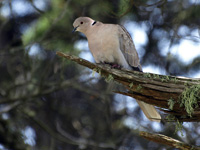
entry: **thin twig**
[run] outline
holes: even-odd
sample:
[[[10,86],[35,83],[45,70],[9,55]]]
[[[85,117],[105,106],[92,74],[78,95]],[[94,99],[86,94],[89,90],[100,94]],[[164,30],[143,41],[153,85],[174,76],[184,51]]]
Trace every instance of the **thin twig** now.
[[[100,143],[90,140],[89,140],[85,138],[80,138],[82,137],[78,138],[73,136],[68,133],[62,129],[59,123],[57,122],[56,126],[59,133],[67,139],[73,141],[75,143],[77,143],[77,145],[84,146],[92,146],[102,148],[110,148],[115,149],[115,145],[113,144],[104,143]]]
[[[31,5],[35,10],[41,14],[45,13],[43,12],[45,11],[39,10],[41,9],[37,8],[33,2],[33,0],[29,0],[29,1]]]

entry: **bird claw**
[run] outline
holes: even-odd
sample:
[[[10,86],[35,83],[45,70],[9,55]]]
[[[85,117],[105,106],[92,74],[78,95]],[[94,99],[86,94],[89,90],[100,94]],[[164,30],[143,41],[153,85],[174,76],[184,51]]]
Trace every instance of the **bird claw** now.
[[[117,64],[113,64],[112,63],[111,68],[120,69],[121,69],[121,66]]]
[[[113,70],[113,68],[117,69],[121,69],[121,66],[119,64],[109,63],[105,62],[105,64],[109,64]]]

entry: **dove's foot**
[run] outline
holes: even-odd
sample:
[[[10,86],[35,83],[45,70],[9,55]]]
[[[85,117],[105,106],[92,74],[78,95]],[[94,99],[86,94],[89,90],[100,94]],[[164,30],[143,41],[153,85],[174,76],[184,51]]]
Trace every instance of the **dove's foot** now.
[[[112,68],[119,69],[123,68],[118,64],[110,63],[105,62],[105,64],[109,64],[111,67]]]
[[[117,64],[113,64],[112,63],[111,68],[121,69],[121,66]]]

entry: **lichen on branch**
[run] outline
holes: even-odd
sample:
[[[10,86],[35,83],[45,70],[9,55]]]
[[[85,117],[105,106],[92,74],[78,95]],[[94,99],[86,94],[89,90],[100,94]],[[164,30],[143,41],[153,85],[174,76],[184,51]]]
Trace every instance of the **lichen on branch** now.
[[[200,122],[200,110],[199,106],[200,100],[200,79],[196,79],[183,77],[160,75],[157,74],[140,72],[123,69],[115,69],[105,64],[95,64],[88,61],[82,58],[62,53],[63,52],[57,52],[57,56],[58,55],[93,70],[93,74],[96,72],[106,79],[108,82],[113,80],[121,84],[126,87],[127,91],[114,91],[117,93],[132,97],[136,99],[158,107],[159,107],[161,111],[165,112],[166,115],[174,116],[169,119],[165,117],[165,121],[175,121],[179,120],[179,122]]]

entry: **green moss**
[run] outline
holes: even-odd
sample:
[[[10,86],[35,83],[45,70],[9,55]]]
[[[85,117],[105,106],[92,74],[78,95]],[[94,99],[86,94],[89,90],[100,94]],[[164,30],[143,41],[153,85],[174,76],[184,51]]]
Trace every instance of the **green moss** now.
[[[187,82],[184,83],[185,86],[189,86],[189,83]]]
[[[175,120],[175,116],[170,114],[171,115],[167,115],[166,120],[167,118],[168,122],[174,121]]]
[[[181,101],[180,99],[180,106],[182,107],[184,106],[186,111],[191,118],[193,111],[194,113],[194,109],[198,107],[198,100],[200,100],[200,84],[196,85],[194,85],[190,87],[186,87],[184,91],[182,93],[180,97]]]
[[[157,79],[157,75],[155,74],[153,74],[153,78],[156,79]]]
[[[97,68],[95,68],[92,70],[92,74],[93,78],[96,72],[99,73],[100,77],[101,75],[101,69]]]
[[[155,79],[159,79],[161,77],[157,74],[153,74],[153,78]]]
[[[146,78],[151,78],[151,74],[150,73],[146,73],[142,75]]]
[[[178,121],[175,116],[170,114],[171,115],[169,115],[165,118],[170,122],[174,122],[176,119],[177,121],[176,122],[175,129],[174,133],[176,134],[179,130],[181,132],[181,136],[183,136],[183,131],[182,133],[183,127],[183,122],[180,122],[179,119]]]
[[[182,132],[183,128],[183,122],[180,122],[177,120],[175,128],[175,132],[176,134],[179,130],[181,132],[181,136],[183,136],[183,130]]]
[[[172,110],[173,110],[173,107],[176,102],[175,102],[173,98],[170,98],[168,101],[169,109]]]
[[[164,82],[166,80],[163,78],[161,78],[161,81]]]
[[[162,82],[166,82],[170,80],[169,76],[162,76],[161,79]]]
[[[165,76],[166,78],[166,80],[170,80],[169,76]]]
[[[174,78],[170,80],[174,81],[174,83],[177,83],[177,78],[175,76]]]
[[[142,87],[141,85],[138,85],[136,89],[137,91],[141,91]]]
[[[129,84],[129,87],[132,88],[133,86],[133,82]]]
[[[97,72],[98,72],[101,77],[101,69],[98,68]]]
[[[110,73],[106,79],[106,82],[109,82],[113,80],[114,79],[112,75]]]
[[[142,75],[146,78],[159,79],[163,82],[167,82],[171,80],[174,80],[169,78],[171,77],[169,76],[164,76],[156,74],[146,73],[145,73]],[[176,83],[176,78],[174,78],[174,79]]]
[[[97,73],[97,68],[94,68],[92,71],[92,75],[94,78],[96,71]]]

